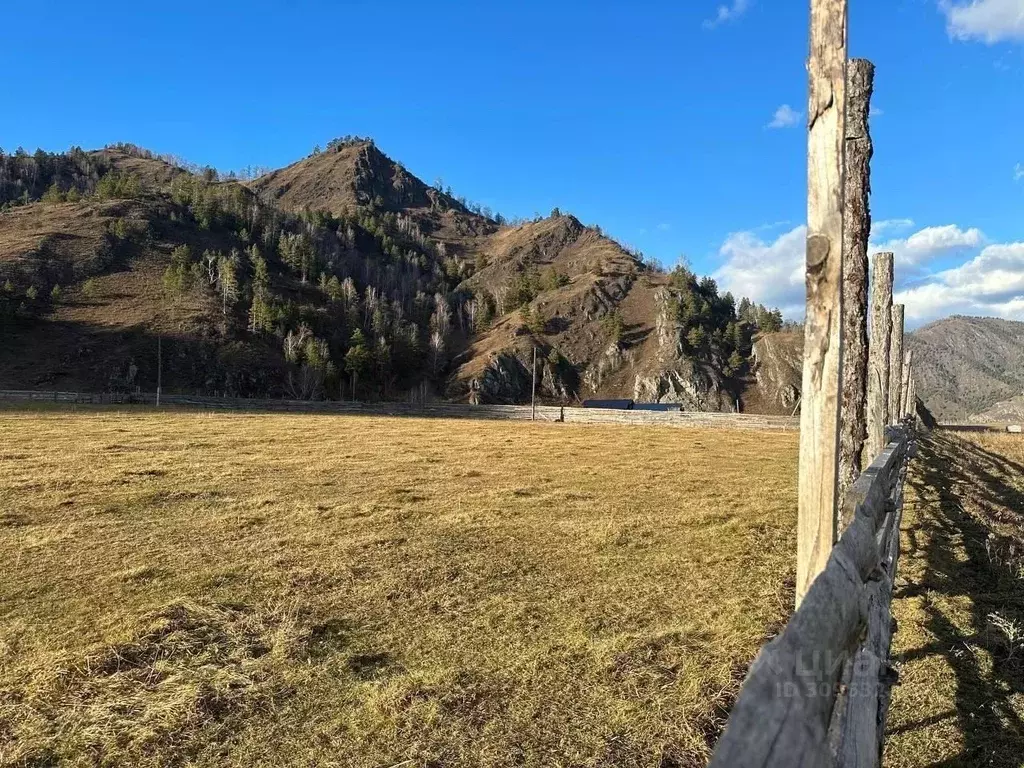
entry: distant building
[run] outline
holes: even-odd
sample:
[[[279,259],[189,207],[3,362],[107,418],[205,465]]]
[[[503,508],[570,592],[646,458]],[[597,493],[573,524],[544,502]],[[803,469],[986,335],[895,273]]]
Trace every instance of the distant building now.
[[[633,400],[621,399],[611,399],[607,400],[585,400],[582,405],[586,408],[628,410],[658,411],[667,412],[677,412],[682,410],[681,405],[673,403],[637,403]]]
[[[618,409],[621,410],[632,410],[634,403],[632,400],[624,399],[611,399],[607,400],[585,400],[582,404],[584,408]]]

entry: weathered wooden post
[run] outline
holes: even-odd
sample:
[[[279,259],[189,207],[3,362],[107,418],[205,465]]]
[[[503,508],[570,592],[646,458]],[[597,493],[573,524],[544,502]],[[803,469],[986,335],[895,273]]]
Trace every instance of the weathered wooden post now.
[[[900,411],[900,421],[909,415],[910,410],[909,405],[909,396],[910,380],[912,361],[912,352],[908,349],[904,355],[901,392],[900,397],[901,406]]]
[[[823,570],[835,540],[836,530],[840,403],[839,398],[842,358],[843,199],[846,107],[847,32],[847,0],[812,0],[810,26],[808,137],[808,203],[806,261],[806,308],[802,387],[796,599],[798,606],[814,578]]]
[[[847,72],[847,84],[843,250],[842,319],[843,332],[839,475],[839,509],[842,516],[842,499],[861,471],[862,454],[866,436],[866,413],[868,273],[868,242],[871,225],[869,204],[870,184],[870,162],[873,151],[869,128],[870,99],[873,91],[874,65],[865,59],[851,59]],[[837,535],[850,522],[841,518],[837,523]]]
[[[869,361],[867,389],[867,437],[862,465],[866,467],[880,454],[885,444],[884,430],[889,421],[888,409],[889,397],[889,358],[891,338],[892,317],[893,255],[890,251],[874,254],[871,278],[871,293]]]
[[[911,369],[909,383],[909,399],[907,411],[907,415],[912,419],[912,424],[916,425],[917,417],[917,406],[916,381],[913,369]]]
[[[905,313],[903,304],[897,304],[892,306],[892,330],[889,355],[890,377],[888,414],[890,423],[897,423],[902,417],[902,387],[903,353],[904,319]]]

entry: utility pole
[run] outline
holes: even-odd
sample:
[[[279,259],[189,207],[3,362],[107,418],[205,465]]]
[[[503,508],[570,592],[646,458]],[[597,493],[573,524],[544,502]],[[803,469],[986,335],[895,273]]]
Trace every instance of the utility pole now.
[[[537,359],[537,348],[534,344],[533,350],[532,381],[531,404],[531,420],[536,420],[536,381]]]
[[[159,407],[160,405],[162,382],[162,336],[158,335],[158,370],[156,396],[156,406]]]

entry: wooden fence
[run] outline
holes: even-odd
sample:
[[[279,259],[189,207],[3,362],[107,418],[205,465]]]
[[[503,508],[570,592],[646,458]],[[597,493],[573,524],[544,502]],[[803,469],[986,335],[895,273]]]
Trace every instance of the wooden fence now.
[[[898,556],[904,482],[909,458],[917,452],[910,419],[904,425],[888,428],[885,448],[855,482],[844,499],[844,512],[853,520],[831,552],[824,571],[818,575],[782,633],[763,648],[751,668],[711,763],[714,768],[817,766],[878,766],[890,688],[894,678],[888,663],[893,624],[890,608]]]
[[[534,420],[534,410],[530,406],[510,405],[476,405],[441,403],[374,403],[214,397],[162,394],[160,400],[163,405],[244,411],[259,411],[428,417],[452,419]],[[641,411],[553,406],[536,406],[535,421],[592,424],[662,425],[680,427],[716,427],[767,430],[796,430],[799,421],[792,417],[710,412],[675,412]],[[124,394],[18,390],[0,390],[0,400],[92,404],[129,404],[156,405],[156,393]]]

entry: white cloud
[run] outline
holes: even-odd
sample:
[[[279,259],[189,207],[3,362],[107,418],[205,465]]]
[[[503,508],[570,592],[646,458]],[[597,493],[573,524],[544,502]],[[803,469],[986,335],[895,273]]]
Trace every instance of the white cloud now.
[[[1017,163],[1014,170],[1014,180],[1017,181],[1024,180],[1024,164]]]
[[[1024,40],[1024,3],[1020,0],[972,0],[965,4],[955,4],[947,0],[940,0],[940,7],[947,17],[947,28],[950,36],[962,40],[980,40],[988,44],[992,44],[1007,40]]]
[[[1006,244],[987,245],[978,255],[957,267],[945,270],[930,277],[924,282],[896,293],[894,301],[905,304],[908,320],[914,325],[952,314],[994,316],[1024,321],[1024,241]]]
[[[670,223],[660,223],[656,226],[658,230],[664,232],[671,230],[672,226]]]
[[[771,129],[779,129],[796,125],[802,115],[787,104],[782,104],[775,112],[772,120],[768,123],[767,127]]]
[[[906,238],[894,239],[878,243],[872,242],[870,247],[872,251],[893,251],[897,270],[901,267],[912,270],[919,268],[944,255],[978,247],[984,243],[984,234],[977,228],[962,229],[955,225],[950,225],[927,227],[916,232]],[[872,235],[878,233],[877,225],[873,230]]]
[[[780,309],[787,318],[797,319],[803,317],[805,305],[805,269],[806,227],[801,225],[781,235],[769,244],[752,232],[747,231],[730,234],[718,251],[725,263],[712,275],[723,289],[731,291],[737,298],[745,296],[757,302]]]
[[[914,220],[907,218],[898,218],[896,219],[889,219],[872,222],[871,235],[870,239],[874,240],[880,237],[885,233],[902,231],[914,226]]]
[[[875,118],[883,116],[885,114],[883,110],[877,106],[871,105],[869,113],[869,117],[875,117]]]
[[[906,304],[907,323],[912,327],[951,314],[991,316],[1024,320],[1024,242],[986,244],[981,230],[951,225],[920,228],[905,238],[892,238],[880,244],[871,243],[871,251],[890,250],[896,254],[896,302]],[[722,264],[712,275],[722,289],[781,310],[788,319],[799,320],[804,316],[806,227],[798,226],[773,239],[762,239],[757,230],[731,233],[719,249]],[[915,224],[909,219],[888,219],[874,223],[873,234],[909,230]],[[926,267],[938,258],[964,253],[964,261],[956,266],[928,274]]]
[[[722,5],[718,6],[715,16],[712,18],[704,21],[703,25],[705,29],[713,29],[724,23],[734,21],[743,15],[749,8],[751,4],[751,0],[732,0],[731,5]]]

